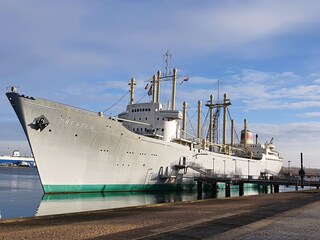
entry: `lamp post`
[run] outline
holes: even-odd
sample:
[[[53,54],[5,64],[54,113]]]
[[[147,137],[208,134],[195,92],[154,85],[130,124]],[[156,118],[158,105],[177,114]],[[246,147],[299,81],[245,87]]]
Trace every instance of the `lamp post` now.
[[[288,164],[289,179],[291,176],[290,165],[291,161],[289,159]]]
[[[248,180],[250,175],[249,172],[249,166],[250,160],[248,160]]]

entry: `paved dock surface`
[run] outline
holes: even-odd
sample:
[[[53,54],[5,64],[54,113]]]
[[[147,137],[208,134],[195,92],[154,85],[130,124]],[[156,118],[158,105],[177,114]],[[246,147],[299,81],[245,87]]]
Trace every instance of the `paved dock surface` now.
[[[239,197],[163,204],[148,206],[136,207],[81,213],[39,217],[24,219],[0,221],[0,239],[132,239],[184,239],[243,239],[320,239],[320,190],[310,190],[308,191]]]

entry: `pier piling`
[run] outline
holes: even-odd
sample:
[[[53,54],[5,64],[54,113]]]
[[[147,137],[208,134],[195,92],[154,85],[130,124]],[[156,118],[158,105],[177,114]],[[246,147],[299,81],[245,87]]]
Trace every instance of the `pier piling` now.
[[[263,190],[263,193],[268,194],[268,185],[264,185],[262,186]]]
[[[198,193],[202,193],[203,185],[201,180],[197,180],[197,189]]]
[[[239,196],[244,196],[244,192],[245,184],[254,184],[258,185],[261,192],[265,194],[272,193],[279,193],[280,186],[291,186],[295,187],[295,190],[298,191],[300,185],[302,189],[305,184],[302,184],[300,179],[286,178],[261,178],[257,179],[247,178],[234,178],[236,177],[231,178],[224,176],[198,176],[193,179],[197,182],[197,187],[198,193],[202,193],[203,187],[204,182],[209,186],[212,193],[217,193],[219,189],[218,188],[218,183],[225,183],[225,197],[231,197],[231,185],[235,185],[239,186]],[[308,181],[308,186],[320,189],[320,181],[311,180],[313,181]],[[270,186],[270,191],[269,189]]]
[[[244,184],[245,183],[241,182],[239,184],[239,196],[243,196],[244,194]]]
[[[217,186],[217,182],[214,180],[212,180],[211,183],[211,190],[213,193],[217,193],[218,189]]]
[[[231,195],[231,183],[225,183],[225,195],[226,197],[230,197]]]

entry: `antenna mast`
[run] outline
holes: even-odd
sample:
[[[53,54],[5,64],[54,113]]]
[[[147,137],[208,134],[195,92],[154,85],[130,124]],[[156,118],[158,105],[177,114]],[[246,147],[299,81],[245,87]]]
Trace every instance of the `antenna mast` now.
[[[166,74],[165,77],[167,78],[169,74],[169,57],[171,60],[171,53],[170,55],[168,49],[165,55],[164,54],[165,60],[166,67],[165,65]]]

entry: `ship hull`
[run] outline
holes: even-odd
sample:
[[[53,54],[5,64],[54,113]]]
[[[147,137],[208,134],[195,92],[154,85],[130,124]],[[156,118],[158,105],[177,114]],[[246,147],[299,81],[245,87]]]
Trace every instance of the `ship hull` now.
[[[283,162],[278,160],[258,160],[242,158],[195,149],[191,146],[184,146],[178,143],[168,142],[136,134],[128,130],[116,119],[100,116],[96,113],[83,110],[42,99],[30,98],[10,91],[7,95],[18,117],[26,135],[32,151],[45,193],[62,192],[134,191],[169,190],[191,189],[195,186],[194,177],[198,172],[191,168],[187,168],[187,165],[199,166],[217,175],[230,176],[250,176],[258,179],[263,168],[267,168],[273,172],[279,172]],[[45,125],[38,124],[39,119],[44,119]]]

